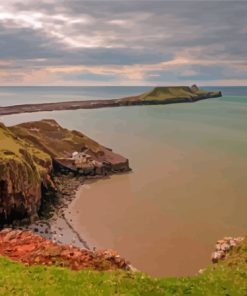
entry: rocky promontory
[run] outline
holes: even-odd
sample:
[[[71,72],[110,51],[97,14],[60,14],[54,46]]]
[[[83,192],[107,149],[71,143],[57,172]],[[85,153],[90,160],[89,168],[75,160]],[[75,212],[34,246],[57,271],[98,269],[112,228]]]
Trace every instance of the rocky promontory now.
[[[61,174],[71,174],[74,176],[99,176],[99,177],[119,172],[125,172],[130,170],[128,160],[120,155],[94,141],[78,131],[71,131],[61,127],[55,120],[42,120],[35,122],[30,122],[10,127],[0,124],[0,224],[3,225],[11,223],[15,220],[21,220],[26,219],[30,221],[36,218],[41,205],[44,193],[48,191],[55,192],[57,188],[56,180],[55,176]]]
[[[185,86],[157,87],[146,93],[135,96],[128,97],[119,99],[99,100],[68,101],[68,102],[45,103],[37,104],[28,104],[0,107],[0,115],[8,115],[12,114],[25,113],[45,111],[66,110],[87,109],[91,109],[109,107],[135,106],[146,105],[160,105],[178,103],[189,103],[207,99],[221,97],[222,93],[219,91],[209,91],[198,88],[195,84],[191,87]]]

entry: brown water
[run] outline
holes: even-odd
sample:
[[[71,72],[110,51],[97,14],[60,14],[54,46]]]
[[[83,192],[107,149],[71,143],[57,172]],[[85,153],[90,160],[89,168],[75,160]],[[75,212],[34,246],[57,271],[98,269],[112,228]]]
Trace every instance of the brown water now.
[[[82,187],[78,197],[71,205],[74,226],[79,232],[83,233],[87,240],[99,248],[114,248],[123,256],[129,259],[134,266],[141,270],[154,275],[182,275],[193,274],[210,263],[210,256],[216,240],[226,235],[241,235],[246,234],[246,222],[243,218],[247,207],[246,188],[244,184],[244,177],[246,173],[246,167],[241,161],[237,162],[222,156],[191,151],[187,154],[180,155],[179,151],[167,147],[164,151],[155,151],[159,155],[169,155],[169,157],[161,157],[159,166],[154,166],[150,163],[142,170],[126,175],[114,176],[107,180],[100,180]]]

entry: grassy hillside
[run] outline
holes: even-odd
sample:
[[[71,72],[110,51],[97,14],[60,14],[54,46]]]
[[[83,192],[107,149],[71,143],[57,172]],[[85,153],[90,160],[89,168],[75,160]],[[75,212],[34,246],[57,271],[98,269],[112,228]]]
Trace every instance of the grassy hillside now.
[[[11,160],[15,160],[20,162],[20,163],[24,161],[29,165],[30,165],[24,155],[23,150],[24,150],[28,153],[33,156],[34,165],[37,169],[37,171],[41,170],[41,172],[44,168],[40,165],[47,162],[51,162],[51,160],[50,156],[41,150],[26,142],[17,137],[16,135],[12,133],[12,131],[0,123],[0,157],[1,163],[10,161]]]
[[[18,187],[18,174],[21,176],[19,181],[26,176],[26,181],[32,181],[36,185],[37,181],[42,181],[43,175],[45,173],[49,170],[49,166],[51,165],[51,160],[50,156],[41,150],[26,142],[17,137],[12,131],[0,123],[0,180],[8,180],[8,175],[7,171],[9,171],[9,175],[12,177],[13,185],[15,182],[15,187]],[[12,168],[12,171],[9,170]]]
[[[26,142],[20,139],[1,123],[0,124],[0,225],[12,222],[13,220],[31,217],[35,215],[39,206],[41,198],[41,182],[45,185],[50,184],[50,180],[48,177],[51,167],[51,160],[50,156],[41,150]]]
[[[82,148],[87,148],[94,153],[96,153],[102,150],[102,146],[93,140],[89,138],[81,133],[77,131],[71,131],[61,127],[56,121],[52,120],[40,120],[42,121],[29,122],[14,126],[10,128],[13,133],[22,139],[29,143],[36,146],[37,148],[47,152],[49,155],[53,156],[60,157],[64,156],[64,151],[81,151]]]
[[[142,100],[166,100],[172,99],[187,98],[189,99],[194,97],[198,95],[208,94],[208,91],[205,91],[200,89],[195,86],[191,87],[183,86],[174,86],[170,87],[156,87],[152,90],[149,92],[143,94],[140,98]]]
[[[203,295],[217,296],[224,295],[247,295],[247,238],[243,243],[230,252],[228,256],[224,261],[206,269],[203,273],[197,276],[181,278],[167,278],[159,279],[149,277],[140,273],[114,272],[105,273],[101,272],[86,271],[74,272],[67,269],[56,267],[35,266],[29,267],[8,260],[4,258],[0,258],[0,295],[67,295],[71,296],[80,295],[90,296],[105,295],[139,295],[143,296],[170,295],[194,295],[198,296]]]

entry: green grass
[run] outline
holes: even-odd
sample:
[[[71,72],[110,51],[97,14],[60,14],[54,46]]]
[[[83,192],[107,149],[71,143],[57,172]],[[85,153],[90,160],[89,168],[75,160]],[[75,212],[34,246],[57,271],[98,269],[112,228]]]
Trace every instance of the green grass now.
[[[16,135],[22,139],[27,143],[29,143],[36,147],[39,151],[40,150],[46,151],[48,154],[57,158],[60,157],[64,157],[67,153],[71,154],[72,151],[81,151],[81,148],[84,147],[89,149],[95,153],[102,151],[102,146],[93,140],[89,138],[83,134],[77,131],[71,131],[60,126],[53,120],[40,120],[42,121],[30,122],[24,123],[16,126],[10,127],[10,130]]]
[[[51,164],[51,159],[49,155],[36,147],[18,137],[9,129],[2,124],[0,124],[0,179],[5,179],[7,175],[12,176],[14,181],[18,182],[17,177],[15,181],[14,178],[19,174],[23,180],[27,180],[31,184],[37,184],[42,179],[42,175],[45,169],[43,165],[50,162]],[[26,179],[24,178],[26,175]]]
[[[67,295],[71,296],[82,295],[88,296],[107,295],[139,295],[143,296],[174,295],[194,295],[198,296],[203,295],[218,296],[225,295],[240,296],[247,295],[247,240],[240,247],[235,249],[226,260],[218,264],[205,269],[203,274],[191,277],[179,278],[153,278],[140,273],[135,274],[126,272],[105,272],[85,271],[75,272],[67,269],[56,267],[35,266],[29,267],[14,262],[0,256],[0,295]]]
[[[174,86],[172,87],[156,87],[152,90],[149,92],[143,94],[140,98],[143,100],[168,100],[182,98],[188,98],[188,99],[196,95],[206,94],[208,92],[200,89],[194,90],[192,88],[185,86]]]

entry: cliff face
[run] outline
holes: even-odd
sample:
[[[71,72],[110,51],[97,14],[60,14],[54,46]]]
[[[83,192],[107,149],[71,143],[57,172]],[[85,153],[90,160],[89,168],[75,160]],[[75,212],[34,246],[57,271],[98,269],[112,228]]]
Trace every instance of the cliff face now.
[[[35,218],[40,207],[42,195],[42,187],[55,187],[52,180],[51,174],[57,171],[64,173],[71,172],[81,175],[103,175],[116,172],[129,170],[128,160],[106,148],[77,131],[70,131],[61,127],[53,120],[44,120],[36,122],[31,122],[8,128],[1,124],[0,127],[0,225],[24,218]],[[72,155],[76,151],[77,157],[73,159]]]
[[[50,156],[42,151],[16,137],[8,128],[1,124],[0,127],[0,223],[3,224],[10,222],[16,219],[20,219],[32,216],[37,213],[41,200],[41,184],[48,186],[50,182],[49,174],[52,167],[52,162]]]

